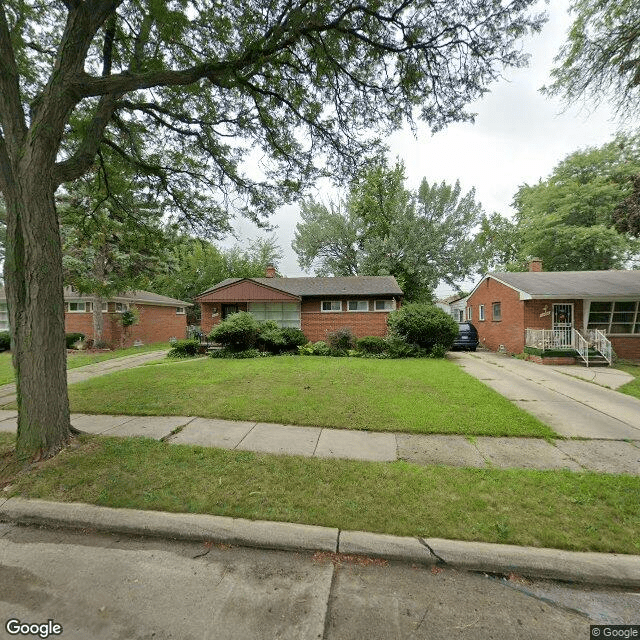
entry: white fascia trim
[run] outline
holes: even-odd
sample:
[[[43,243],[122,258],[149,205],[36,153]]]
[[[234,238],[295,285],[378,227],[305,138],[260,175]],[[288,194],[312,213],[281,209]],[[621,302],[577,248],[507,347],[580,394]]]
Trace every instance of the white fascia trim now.
[[[472,290],[467,297],[467,300],[471,298],[475,292],[485,280],[491,278],[495,280],[505,286],[519,293],[521,300],[531,299],[531,295],[524,291],[496,277],[492,273],[491,275],[487,274],[488,275],[483,276],[479,283]]]

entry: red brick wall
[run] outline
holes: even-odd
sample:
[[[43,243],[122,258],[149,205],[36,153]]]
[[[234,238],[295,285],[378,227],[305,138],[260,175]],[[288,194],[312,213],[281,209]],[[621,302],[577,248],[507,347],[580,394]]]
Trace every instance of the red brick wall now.
[[[326,340],[327,334],[343,327],[349,327],[358,338],[366,336],[384,336],[387,332],[386,320],[389,312],[347,312],[347,298],[342,299],[343,312],[321,312],[321,300],[331,299],[335,301],[336,297],[306,298],[301,304],[301,329],[310,341]],[[220,322],[220,303],[201,302],[201,329],[204,333],[208,334],[214,326]],[[369,299],[369,308],[373,309],[375,300],[384,298],[384,296]],[[244,303],[238,304],[240,310],[246,310],[248,306]],[[211,316],[215,307],[218,316]],[[401,303],[397,303],[398,308]]]
[[[390,312],[378,312],[372,311],[376,299],[385,299],[384,296],[369,299],[369,312],[346,312],[348,298],[341,298],[343,312],[321,312],[321,301],[329,299],[335,300],[335,297],[312,298],[303,300],[301,307],[301,329],[309,340],[313,342],[327,339],[327,335],[332,332],[345,327],[349,327],[357,338],[368,336],[377,336],[384,337],[387,333],[387,318]],[[398,308],[401,303],[397,303]]]
[[[634,360],[640,360],[640,335],[636,336],[622,336],[608,335],[609,340],[611,341],[613,350],[619,358]]]
[[[221,322],[221,304],[230,304],[232,303],[210,302],[201,302],[201,331],[206,334],[210,333],[214,326]],[[248,304],[245,302],[238,302],[237,305],[239,311],[247,311]]]
[[[161,342],[166,342],[171,338],[184,339],[186,335],[186,314],[177,314],[174,306],[136,305],[140,317],[136,324],[124,329],[120,322],[120,314],[114,313],[103,313],[103,340],[114,347],[125,347],[132,346],[136,340],[140,340],[143,344],[151,344]],[[65,313],[65,329],[66,333],[79,332],[89,338],[93,338],[93,313]]]
[[[524,304],[519,298],[519,293],[492,278],[487,278],[479,286],[469,299],[466,307],[472,307],[472,316],[471,321],[478,330],[480,343],[490,349],[496,351],[502,344],[509,353],[522,353],[524,346]],[[492,319],[492,306],[494,302],[501,302],[501,320],[497,321]],[[485,308],[485,321],[479,321],[479,307],[483,303]]]

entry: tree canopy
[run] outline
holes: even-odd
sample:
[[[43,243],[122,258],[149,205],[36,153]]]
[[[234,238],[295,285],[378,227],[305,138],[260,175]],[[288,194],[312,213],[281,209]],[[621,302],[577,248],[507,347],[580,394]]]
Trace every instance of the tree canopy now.
[[[553,83],[543,90],[549,94],[562,96],[568,104],[587,98],[598,102],[608,98],[622,118],[636,118],[640,104],[640,4],[635,0],[573,0],[569,9],[575,18],[568,34],[568,38],[555,60],[557,66],[552,71]]]
[[[514,198],[517,227],[520,242],[519,259],[523,264],[531,256],[541,257],[545,270],[593,270],[622,268],[639,250],[638,243],[614,227],[614,213],[631,191],[634,178],[640,173],[640,136],[621,136],[599,148],[588,148],[571,154],[558,164],[550,176],[537,184],[521,186]]]
[[[302,205],[302,222],[297,225],[292,246],[298,255],[300,266],[305,269],[315,268],[317,273],[323,275],[394,275],[408,300],[429,300],[440,279],[452,285],[469,277],[476,259],[471,233],[482,213],[480,204],[476,203],[474,189],[463,195],[460,185],[430,184],[424,178],[415,194],[406,189],[404,167],[400,162],[392,167],[380,164],[369,167],[352,186],[344,202],[325,204],[309,201]]]
[[[147,179],[149,193],[178,218],[211,235],[228,230],[230,211],[241,213],[259,222],[322,174],[343,178],[380,147],[379,137],[419,117],[436,130],[451,122],[473,119],[465,105],[481,96],[506,67],[520,66],[526,61],[517,44],[524,35],[540,28],[545,18],[530,13],[535,0],[463,0],[453,3],[436,0],[342,0],[312,3],[305,0],[237,0],[233,2],[174,0],[66,0],[45,4],[28,0],[6,0],[0,3],[0,188],[7,207],[7,248],[5,278],[16,370],[18,415],[17,448],[22,457],[52,456],[69,438],[69,414],[65,372],[62,258],[54,195],[57,188],[86,174],[108,149]]]

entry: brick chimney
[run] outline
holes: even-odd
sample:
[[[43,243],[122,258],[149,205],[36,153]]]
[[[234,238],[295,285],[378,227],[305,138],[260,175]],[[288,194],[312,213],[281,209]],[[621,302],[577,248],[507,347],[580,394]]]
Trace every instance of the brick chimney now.
[[[543,270],[543,263],[541,259],[539,258],[532,258],[529,263],[529,272],[542,272]]]
[[[265,274],[267,278],[274,278],[276,275],[276,270],[274,265],[270,263],[270,264],[267,265]]]

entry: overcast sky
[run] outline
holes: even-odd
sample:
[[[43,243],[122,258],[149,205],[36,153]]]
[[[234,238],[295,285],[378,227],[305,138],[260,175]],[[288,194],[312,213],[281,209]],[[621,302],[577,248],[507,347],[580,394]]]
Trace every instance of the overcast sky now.
[[[424,176],[430,182],[446,181],[453,184],[459,178],[464,193],[475,186],[477,198],[488,213],[495,211],[507,216],[513,214],[510,204],[517,189],[523,183],[534,183],[550,174],[556,164],[571,152],[584,147],[602,145],[614,136],[618,128],[607,108],[594,109],[584,106],[565,110],[559,100],[552,100],[539,93],[540,87],[548,83],[554,57],[565,39],[571,20],[566,11],[570,0],[555,0],[549,5],[541,5],[549,14],[549,20],[540,34],[525,41],[522,48],[531,55],[529,68],[507,71],[504,79],[490,87],[490,94],[470,108],[477,114],[475,124],[455,124],[434,135],[425,127],[420,127],[415,138],[409,130],[398,132],[388,140],[390,160],[400,157],[405,163],[409,188],[416,188]],[[290,247],[295,227],[299,219],[297,206],[286,206],[272,218],[272,224],[277,225],[275,236],[285,256],[278,266],[282,275],[291,277],[306,275],[298,266],[296,255]],[[237,220],[236,230],[241,242],[257,237],[262,233],[245,220]],[[447,295],[451,289],[439,288],[438,296]]]

